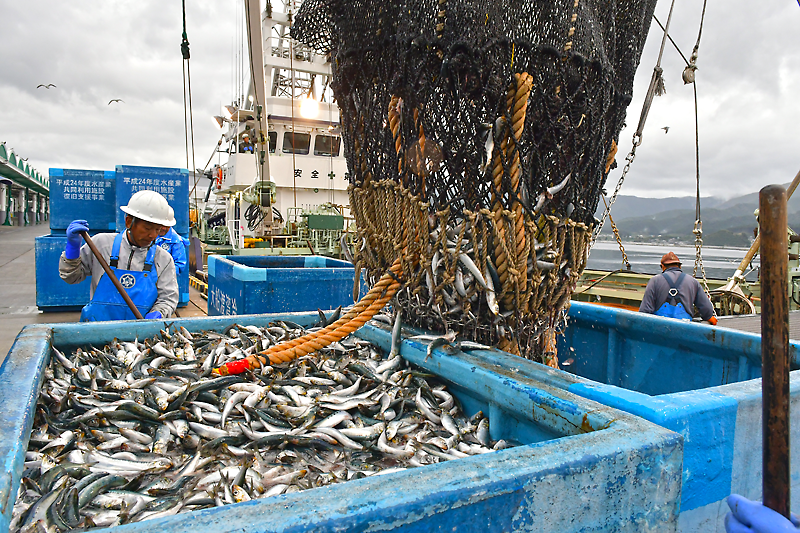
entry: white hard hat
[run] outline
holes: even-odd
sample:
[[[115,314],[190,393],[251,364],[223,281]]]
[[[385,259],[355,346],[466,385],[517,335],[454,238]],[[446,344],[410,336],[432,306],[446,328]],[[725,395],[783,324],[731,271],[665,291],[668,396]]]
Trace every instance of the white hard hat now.
[[[174,211],[172,207],[171,206],[167,206],[169,207],[169,218],[172,219],[173,223],[171,224],[167,224],[167,226],[174,226],[176,222],[176,221],[174,217]]]
[[[121,210],[127,214],[132,216],[149,222],[166,226],[173,226],[176,222],[166,199],[160,194],[151,190],[143,190],[135,193],[131,198],[126,206],[121,206]]]

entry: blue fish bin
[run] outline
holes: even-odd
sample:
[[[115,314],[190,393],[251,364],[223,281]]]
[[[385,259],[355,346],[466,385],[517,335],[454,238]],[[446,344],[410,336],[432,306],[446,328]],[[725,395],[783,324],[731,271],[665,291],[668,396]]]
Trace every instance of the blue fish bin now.
[[[489,415],[491,438],[514,441],[520,445],[503,450],[272,497],[173,515],[118,527],[128,533],[230,531],[257,533],[276,531],[309,532],[376,531],[419,532],[450,531],[487,533],[517,531],[566,533],[590,531],[675,532],[681,488],[682,436],[622,411],[602,405],[541,380],[551,375],[540,365],[497,351],[446,354],[438,348],[427,358],[425,342],[408,339],[400,347],[400,356],[443,379],[469,416],[480,410]],[[0,370],[0,434],[0,456],[3,462],[0,477],[0,532],[7,529],[19,486],[43,375],[53,347],[67,353],[79,346],[102,347],[116,338],[123,342],[154,337],[160,329],[184,327],[197,336],[209,331],[220,332],[235,323],[262,327],[276,320],[290,320],[307,328],[319,319],[316,313],[101,323],[32,325],[22,329]],[[385,356],[392,342],[389,327],[367,324],[356,335],[377,345]]]
[[[350,262],[319,256],[222,256],[210,255],[207,260],[208,270],[208,309],[211,316],[227,315],[311,311],[319,309],[325,310],[353,304],[353,284],[355,273],[354,267]],[[366,294],[367,288],[362,279],[359,294]]]
[[[116,170],[116,231],[123,231],[125,227],[125,214],[118,208],[127,204],[133,194],[142,190],[152,190],[161,194],[165,197],[175,213],[176,224],[173,229],[182,236],[189,232],[189,174],[186,169],[174,168],[117,165]]]
[[[177,275],[178,286],[179,290],[179,301],[177,307],[181,308],[187,306],[190,300],[189,283],[189,269],[187,264],[182,273]],[[187,256],[188,254],[188,248],[187,250]]]
[[[728,510],[724,500],[730,493],[738,493],[756,501],[762,498],[762,453],[761,340],[759,335],[580,302],[571,302],[568,325],[558,344],[559,360],[569,363],[566,371],[550,370],[548,383],[588,399],[637,415],[684,435],[683,483],[679,530],[683,532],[724,532],[723,519]],[[791,438],[792,509],[800,509],[800,438]],[[800,371],[791,371],[791,423],[793,436],[800,433]],[[798,345],[793,342],[790,347],[793,369],[800,368]]]
[[[90,301],[90,291],[91,277],[78,284],[70,285],[59,277],[59,265],[60,257],[65,248],[66,242],[66,235],[47,235],[35,237],[35,267],[36,289],[36,306],[43,311],[59,312],[64,311],[78,311]]]
[[[85,219],[92,231],[116,231],[116,198],[115,171],[102,171],[50,168],[50,230],[55,233],[64,233],[71,222],[77,219]]]

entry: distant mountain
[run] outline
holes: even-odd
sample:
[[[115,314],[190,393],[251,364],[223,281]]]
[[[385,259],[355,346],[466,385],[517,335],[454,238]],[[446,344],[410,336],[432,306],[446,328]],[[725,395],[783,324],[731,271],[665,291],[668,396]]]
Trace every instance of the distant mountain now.
[[[619,195],[612,208],[612,215],[615,220],[620,220],[656,214],[667,211],[691,209],[693,212],[695,205],[695,197],[646,198],[634,196]],[[701,198],[701,207],[714,207],[724,201],[720,199],[711,197]],[[598,207],[598,214],[602,215],[604,205],[601,201]]]
[[[694,242],[693,230],[695,219],[695,199],[690,197],[654,199],[631,196],[620,196],[612,209],[612,215],[623,239],[628,241],[651,242],[666,241],[690,244]],[[705,245],[747,247],[752,242],[754,229],[757,223],[753,213],[758,206],[758,192],[726,200],[710,197],[701,199],[701,217],[703,224],[703,239]],[[800,228],[800,193],[789,201],[788,210],[789,227]],[[612,232],[609,223],[603,227],[602,237],[611,238]],[[602,216],[602,210],[598,209],[598,216]]]

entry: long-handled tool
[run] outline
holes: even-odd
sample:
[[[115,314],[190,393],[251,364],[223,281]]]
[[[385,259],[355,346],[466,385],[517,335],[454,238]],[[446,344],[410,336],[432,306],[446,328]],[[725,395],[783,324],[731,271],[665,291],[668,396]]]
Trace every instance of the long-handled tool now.
[[[129,296],[122,285],[101,254],[86,231],[81,231],[80,233],[107,275],[119,292],[137,319],[143,319],[142,315]]]
[[[787,286],[788,259],[787,254],[788,239],[787,232],[787,193],[781,186],[773,185],[761,189],[759,199],[759,215],[761,243],[761,282],[762,286],[761,321],[762,373],[763,473],[763,504],[789,519],[790,491],[790,438],[789,335],[789,306]]]

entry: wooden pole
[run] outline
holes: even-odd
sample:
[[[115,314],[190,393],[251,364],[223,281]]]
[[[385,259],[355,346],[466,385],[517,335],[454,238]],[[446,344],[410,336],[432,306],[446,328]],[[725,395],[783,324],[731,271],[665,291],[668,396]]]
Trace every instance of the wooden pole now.
[[[101,254],[86,231],[81,231],[80,233],[93,253],[95,257],[99,262],[106,274],[112,282],[137,319],[144,319],[141,313],[135,305]]]
[[[789,413],[789,338],[787,274],[788,267],[787,206],[787,193],[780,185],[772,185],[761,189],[759,199],[759,215],[761,243],[761,275],[762,301],[761,306],[762,358],[763,484],[763,504],[789,519],[790,513],[790,469],[789,442],[790,436]]]

